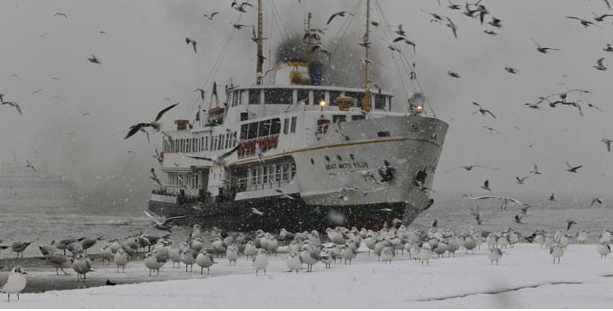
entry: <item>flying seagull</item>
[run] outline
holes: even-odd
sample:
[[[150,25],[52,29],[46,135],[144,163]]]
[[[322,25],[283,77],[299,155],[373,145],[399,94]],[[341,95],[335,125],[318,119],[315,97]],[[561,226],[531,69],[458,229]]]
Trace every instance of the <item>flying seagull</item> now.
[[[197,42],[194,40],[188,37],[186,37],[186,41],[187,45],[192,45],[195,53],[197,53],[197,47],[196,49]]]
[[[253,7],[253,5],[247,2],[243,2],[240,4],[237,3],[236,0],[233,0],[231,7],[242,13],[246,13],[247,12],[244,7],[247,6]]]
[[[598,198],[593,198],[590,205],[591,208],[593,204],[598,203],[602,205],[603,201],[602,199]]]
[[[34,166],[27,160],[26,161],[26,167],[32,168],[31,169],[35,172],[37,172]]]
[[[473,102],[473,105],[475,105],[479,108],[478,111],[482,115],[490,114],[494,119],[496,119],[495,115],[490,111],[486,109],[485,109],[479,104],[475,102]]]
[[[463,195],[462,198],[463,199],[481,200],[486,199],[496,199],[500,201],[501,201],[501,209],[506,209],[507,204],[510,202],[519,205],[524,206],[528,205],[527,204],[520,202],[520,201],[510,197],[502,196],[481,196],[473,197],[465,195]]]
[[[205,14],[204,13],[204,17],[210,19],[208,20],[212,20],[215,15],[219,13],[220,12],[214,12],[209,15]]]
[[[517,176],[515,177],[518,184],[524,184],[525,180],[529,177],[529,175],[521,178],[520,178]]]
[[[151,127],[158,131],[160,130],[160,125],[158,122],[165,113],[171,109],[179,104],[179,102],[176,103],[165,108],[158,113],[154,121],[146,123],[139,123],[131,126],[128,133],[124,138],[125,139],[126,139],[137,133],[137,132],[146,127]]]
[[[57,12],[59,13],[55,13],[54,16],[54,17],[58,16],[62,16],[66,19],[67,19],[67,15],[65,13]]]
[[[457,73],[452,71],[448,71],[448,73],[447,74],[452,77],[456,78],[460,78],[460,75]]]
[[[565,162],[568,168],[567,170],[568,172],[577,173],[577,170],[582,167],[582,165],[576,166],[574,167],[570,165],[566,160]]]
[[[601,58],[597,60],[597,65],[592,66],[597,69],[598,70],[599,70],[603,71],[607,69],[607,68],[608,67],[604,66],[603,61],[604,61],[604,57]]]
[[[452,30],[453,34],[456,39],[458,38],[457,33],[457,27],[449,17],[444,17],[447,19],[448,23],[445,25],[447,26]]]
[[[482,186],[480,187],[483,189],[488,191],[492,191],[491,190],[489,186],[489,180],[485,180]]]
[[[168,231],[172,233],[170,225],[171,222],[177,219],[188,217],[188,215],[184,215],[169,217],[168,218],[156,215],[149,211],[145,210],[144,209],[144,213],[155,222],[155,223],[154,227],[159,230]]]
[[[204,95],[206,91],[200,88],[197,88],[193,91],[196,92],[198,91],[200,94],[201,99],[204,100]]]
[[[17,110],[20,115],[22,115],[22,111],[20,105],[14,102],[6,101],[2,101],[2,105],[8,105],[13,107]]]
[[[611,152],[611,144],[613,141],[612,139],[607,138],[603,138],[601,141],[606,144],[607,151],[610,152]]]
[[[499,168],[490,167],[479,165],[468,165],[466,166],[461,166],[445,171],[447,172],[459,169],[465,169],[466,171],[470,171],[474,168],[481,168],[494,170],[498,170]]]
[[[514,222],[515,222],[519,224],[523,224],[522,220],[523,216],[521,216],[518,214],[516,214],[514,218]]]
[[[505,66],[504,69],[508,72],[512,74],[516,74],[517,72],[517,70],[511,67],[507,66]]]
[[[545,47],[541,47],[534,39],[530,38],[537,46],[537,50],[541,53],[545,54],[549,51],[547,50],[558,50],[560,49]]]
[[[235,147],[216,158],[203,157],[199,156],[194,156],[186,154],[181,154],[184,156],[195,159],[200,160],[210,161],[211,162],[215,165],[225,166],[224,163],[225,163],[223,160],[234,153],[238,148],[241,144],[240,143],[235,146]]]
[[[101,64],[101,62],[96,56],[92,54],[90,58],[88,58],[88,61],[93,62],[91,63]]]
[[[578,20],[584,27],[587,27],[591,25],[596,25],[593,22],[582,19],[578,17],[571,16],[567,16],[567,18],[572,19]]]
[[[578,224],[575,221],[571,220],[567,220],[566,223],[567,223],[567,227],[566,231],[570,231],[569,230],[573,224]]]
[[[151,174],[150,178],[156,182],[160,187],[164,187],[163,186],[156,174],[154,168],[151,168],[150,170]]]
[[[327,25],[329,25],[331,22],[336,16],[345,17],[346,14],[353,16],[355,16],[355,15],[349,12],[345,11],[340,11],[331,15],[326,24]]]
[[[275,191],[281,194],[281,197],[289,199],[294,200],[294,198],[281,189],[275,189]]]

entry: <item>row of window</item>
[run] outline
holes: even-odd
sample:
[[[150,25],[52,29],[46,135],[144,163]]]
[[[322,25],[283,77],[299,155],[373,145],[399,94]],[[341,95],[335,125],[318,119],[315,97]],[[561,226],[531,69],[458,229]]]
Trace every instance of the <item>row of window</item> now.
[[[290,182],[295,175],[296,171],[295,163],[286,163],[280,164],[264,165],[248,169],[246,178],[241,178],[237,180],[238,191],[252,191],[267,188],[275,188],[281,186]]]
[[[281,122],[279,118],[270,119],[256,122],[253,122],[241,125],[240,138],[242,140],[246,140],[280,134],[281,130]],[[297,117],[295,116],[293,117],[284,119],[283,128],[283,134],[296,133]]]
[[[202,186],[202,179],[199,173],[168,173],[168,187],[175,189],[186,189],[185,194],[191,196],[195,196],[199,194],[199,190]]]
[[[243,96],[248,99],[247,104],[260,104],[263,102],[267,104],[278,104],[289,105],[293,104],[314,105],[318,105],[322,99],[330,106],[338,106],[337,97],[351,97],[356,99],[352,106],[359,107],[363,101],[364,97],[364,92],[349,92],[335,91],[315,90],[293,89],[252,89],[250,90],[239,90],[233,92],[231,103],[231,107],[243,105]],[[392,96],[373,93],[374,101],[374,105],[375,109],[384,110],[391,110]],[[389,108],[386,101],[389,101]]]
[[[236,131],[231,133],[221,134],[213,137],[205,136],[181,139],[164,139],[163,144],[163,149],[165,153],[192,153],[211,150],[212,151],[231,148],[237,144],[236,135]]]

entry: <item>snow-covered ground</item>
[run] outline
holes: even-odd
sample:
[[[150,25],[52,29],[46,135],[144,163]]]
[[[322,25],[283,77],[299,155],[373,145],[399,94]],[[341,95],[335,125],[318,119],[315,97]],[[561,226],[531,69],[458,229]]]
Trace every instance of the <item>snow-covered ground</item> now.
[[[559,264],[553,264],[548,250],[532,244],[519,244],[505,251],[499,265],[491,265],[484,245],[473,254],[458,250],[455,258],[432,259],[427,266],[411,260],[406,252],[395,257],[390,265],[378,260],[375,255],[361,251],[351,265],[333,263],[331,269],[325,269],[324,264],[317,263],[310,274],[304,269],[298,273],[289,273],[285,261],[286,253],[271,256],[266,275],[261,273],[257,276],[246,257],[240,257],[236,266],[229,266],[227,259],[218,259],[219,263],[213,266],[209,275],[200,276],[200,268],[196,265],[193,272],[185,272],[184,267],[172,270],[170,262],[161,269],[160,276],[172,274],[184,275],[190,279],[99,287],[84,289],[22,294],[18,302],[13,295],[7,304],[5,295],[0,301],[0,308],[558,308],[611,308],[613,304],[613,257],[600,259],[595,245],[570,245]],[[149,277],[143,261],[129,263],[125,275]],[[94,274],[122,283],[114,269],[98,267]],[[57,277],[46,272],[47,277]]]

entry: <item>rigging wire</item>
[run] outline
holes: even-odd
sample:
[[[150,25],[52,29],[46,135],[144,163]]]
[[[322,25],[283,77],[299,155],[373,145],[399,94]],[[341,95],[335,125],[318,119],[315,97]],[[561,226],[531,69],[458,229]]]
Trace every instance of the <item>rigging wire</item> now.
[[[216,59],[212,69],[206,79],[204,85],[205,90],[208,85],[211,78],[216,75],[226,54],[228,48],[237,30],[234,26],[229,36],[226,40],[221,50]],[[192,108],[190,111],[189,115],[192,115],[198,101],[198,99],[192,104]],[[239,14],[238,18],[236,20],[235,24],[239,24],[243,14]],[[201,118],[204,116],[200,116]]]
[[[341,44],[344,40],[346,34],[356,14],[356,13],[360,6],[362,2],[362,0],[360,0],[353,9],[352,8],[351,14],[343,23],[333,39],[332,38],[332,43],[337,42],[336,46],[331,52],[332,55],[335,55],[336,51],[340,48]]]
[[[401,56],[401,62],[409,75],[411,71],[415,73],[415,69],[412,65],[407,56],[403,53],[399,53]],[[382,17],[387,29],[388,33],[393,41],[393,36],[390,28],[390,24],[381,7],[378,1],[375,0],[376,7],[378,8],[381,17]],[[425,94],[422,87],[418,80],[416,75],[414,80],[415,81],[411,80],[417,87],[422,94]],[[428,106],[434,117],[436,117],[436,113],[435,113],[431,104],[430,104],[427,96],[425,96],[425,103]],[[403,75],[401,75],[400,78],[403,79]],[[398,47],[395,44],[393,45]],[[405,88],[405,92],[407,91]],[[403,85],[404,88],[404,82]]]

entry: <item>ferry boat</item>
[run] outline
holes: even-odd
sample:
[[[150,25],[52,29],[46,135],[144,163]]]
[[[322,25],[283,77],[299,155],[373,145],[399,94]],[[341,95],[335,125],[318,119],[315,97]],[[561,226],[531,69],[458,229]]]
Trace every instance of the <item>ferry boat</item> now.
[[[258,4],[258,24],[254,40],[258,45],[255,84],[248,86],[225,85],[225,103],[220,104],[216,84],[212,84],[211,98],[208,109],[199,108],[194,121],[186,119],[175,120],[176,129],[163,131],[161,159],[162,182],[155,184],[147,211],[177,221],[173,224],[185,225],[200,224],[209,228],[214,226],[226,231],[287,230],[300,231],[339,226],[379,228],[398,218],[407,226],[434,202],[429,195],[447,131],[448,124],[433,116],[428,116],[425,110],[426,98],[421,92],[413,93],[406,104],[395,102],[393,94],[374,88],[369,78],[369,61],[364,62],[364,70],[357,73],[365,76],[363,88],[328,86],[322,83],[321,72],[327,69],[314,59],[319,39],[310,25],[310,14],[305,19],[305,59],[286,61],[274,67],[267,83],[263,73],[261,0]],[[369,57],[370,1],[367,1],[366,30],[364,39],[365,60]]]

